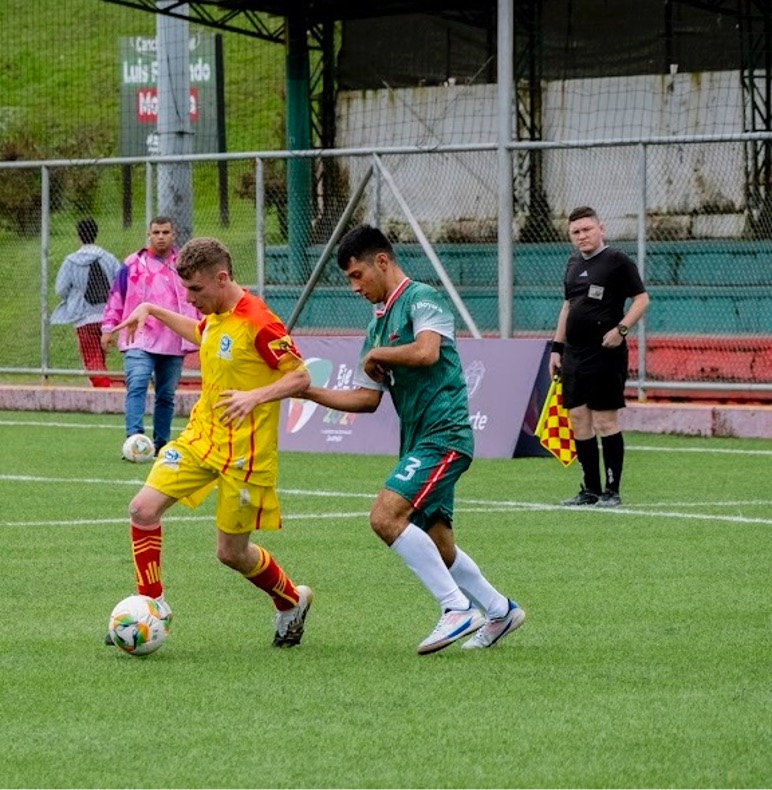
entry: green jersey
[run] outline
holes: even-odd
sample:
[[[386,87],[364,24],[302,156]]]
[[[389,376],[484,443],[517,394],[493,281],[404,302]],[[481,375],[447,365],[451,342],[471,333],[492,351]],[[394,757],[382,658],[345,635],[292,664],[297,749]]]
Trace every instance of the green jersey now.
[[[354,386],[390,392],[400,423],[400,456],[405,455],[420,442],[427,442],[472,457],[474,444],[472,429],[469,422],[467,388],[455,342],[455,327],[454,316],[446,299],[432,287],[405,278],[368,327],[354,380]],[[382,384],[375,382],[363,372],[363,358],[374,347],[406,345],[413,342],[419,333],[428,330],[441,335],[440,356],[433,365],[418,367],[394,366]]]

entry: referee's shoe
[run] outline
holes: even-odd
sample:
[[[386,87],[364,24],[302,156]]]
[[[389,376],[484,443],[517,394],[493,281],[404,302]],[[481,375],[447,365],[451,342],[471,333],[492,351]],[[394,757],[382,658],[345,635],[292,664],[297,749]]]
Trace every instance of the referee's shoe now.
[[[622,504],[619,492],[608,489],[606,489],[597,501],[596,506],[605,508],[616,507]]]
[[[581,506],[593,506],[599,503],[600,495],[594,493],[582,486],[578,494],[570,499],[566,499],[561,502],[561,505],[570,507]]]

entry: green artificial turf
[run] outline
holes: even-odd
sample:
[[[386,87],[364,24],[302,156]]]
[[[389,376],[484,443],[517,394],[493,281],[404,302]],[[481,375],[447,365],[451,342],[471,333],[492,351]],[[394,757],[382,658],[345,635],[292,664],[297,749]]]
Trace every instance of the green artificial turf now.
[[[565,510],[555,504],[578,489],[579,468],[563,469],[551,458],[475,462],[457,489],[456,538],[496,586],[519,601],[529,615],[523,627],[492,650],[467,652],[456,645],[424,658],[414,652],[439,617],[434,602],[395,554],[377,540],[366,523],[370,502],[392,464],[391,458],[285,453],[281,459],[280,489],[285,522],[282,532],[255,536],[299,583],[311,584],[316,594],[301,647],[283,651],[272,648],[272,608],[268,599],[215,560],[211,498],[197,512],[176,506],[165,521],[164,581],[175,616],[168,641],[156,654],[138,659],[102,645],[108,613],[134,586],[126,519],[127,504],[148,468],[120,462],[121,416],[0,413],[0,678],[2,787],[471,787],[763,787],[772,784],[772,719],[769,570],[772,520],[768,484],[772,445],[762,440],[701,439],[629,434],[622,509]]]

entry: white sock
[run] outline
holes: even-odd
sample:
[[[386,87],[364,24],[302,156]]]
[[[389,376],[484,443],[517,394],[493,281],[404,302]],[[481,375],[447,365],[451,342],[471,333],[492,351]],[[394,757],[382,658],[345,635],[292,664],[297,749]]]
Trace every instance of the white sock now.
[[[478,566],[466,553],[456,546],[456,558],[449,570],[451,575],[460,588],[491,618],[500,618],[507,614],[509,604],[509,599],[495,589],[482,574]]]
[[[443,611],[448,609],[463,610],[470,606],[470,602],[462,592],[444,563],[438,549],[429,536],[418,527],[411,523],[390,546],[399,555],[437,601]]]

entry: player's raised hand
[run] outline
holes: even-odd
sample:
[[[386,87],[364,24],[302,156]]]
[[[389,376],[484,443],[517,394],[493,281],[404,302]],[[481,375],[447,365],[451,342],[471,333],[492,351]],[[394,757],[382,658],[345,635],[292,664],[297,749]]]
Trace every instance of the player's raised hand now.
[[[150,311],[151,307],[148,303],[141,303],[119,324],[113,328],[112,333],[115,333],[123,329],[127,329],[127,341],[132,343],[137,333],[141,333],[147,320],[151,315]]]

